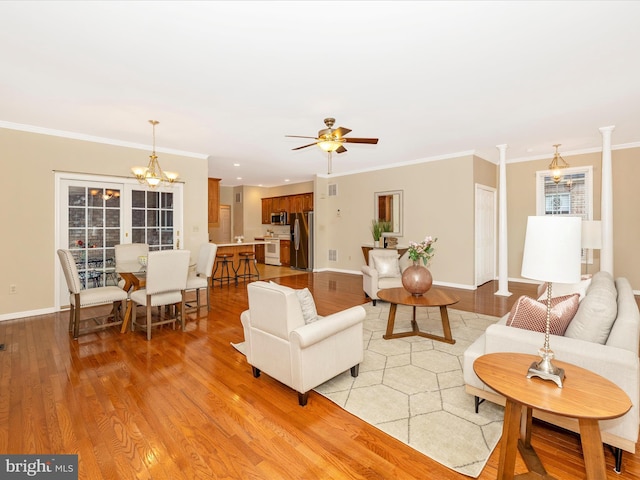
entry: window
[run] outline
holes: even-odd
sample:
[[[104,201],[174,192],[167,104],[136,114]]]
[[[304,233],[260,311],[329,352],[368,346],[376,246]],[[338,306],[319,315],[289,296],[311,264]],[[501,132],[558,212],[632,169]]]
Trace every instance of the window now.
[[[559,182],[555,183],[549,170],[537,172],[537,215],[560,215],[577,216],[585,220],[593,220],[593,167],[585,167],[567,168],[563,170],[563,176]],[[592,261],[592,250],[588,250],[589,258],[584,257],[587,249],[583,249],[583,261]]]
[[[592,220],[593,210],[592,167],[584,168],[566,168],[560,181],[555,184],[550,171],[537,171],[537,215],[563,215],[578,216],[585,220]]]

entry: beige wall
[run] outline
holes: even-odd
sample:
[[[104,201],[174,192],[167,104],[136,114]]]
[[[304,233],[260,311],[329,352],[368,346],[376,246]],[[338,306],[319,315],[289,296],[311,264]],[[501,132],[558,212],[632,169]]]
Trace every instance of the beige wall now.
[[[622,150],[613,150],[612,156],[614,195],[613,203],[614,255],[614,275],[627,277],[635,291],[640,290],[640,262],[636,246],[640,233],[640,215],[636,212],[640,201],[640,191],[637,178],[640,173],[640,147]],[[536,214],[536,172],[548,169],[549,159],[535,161],[507,164],[507,177],[509,261],[509,278],[520,279],[520,275],[527,216]],[[593,166],[593,194],[594,200],[593,211],[595,220],[601,220],[601,189],[602,171],[601,152],[570,156],[562,155],[571,167],[586,166]],[[589,266],[589,272],[598,271],[600,255],[597,249],[594,253],[594,264]]]
[[[409,241],[421,241],[427,234],[438,238],[435,257],[431,260],[431,268],[436,283],[471,287],[474,281],[474,161],[473,156],[455,158],[369,172],[316,180],[316,268],[359,272],[364,260],[361,249],[362,244],[372,244],[373,240],[370,230],[371,221],[374,216],[374,193],[380,191],[403,190],[403,236],[399,238],[399,245],[407,245]],[[327,194],[327,185],[336,183],[338,195],[330,198]],[[329,250],[337,250],[337,262],[329,262],[328,257]]]
[[[3,175],[0,181],[1,202],[0,217],[3,233],[0,243],[1,258],[0,279],[0,318],[10,318],[13,312],[45,313],[54,306],[54,273],[56,268],[55,239],[54,170],[59,171],[116,176],[130,176],[130,166],[148,163],[148,151],[8,129],[0,129]],[[159,160],[163,168],[180,172],[184,187],[183,248],[195,251],[207,238],[207,161],[203,159],[159,153]],[[8,295],[10,284],[17,285],[17,294]]]
[[[315,268],[359,273],[363,261],[361,245],[373,243],[369,225],[374,214],[374,192],[396,190],[404,191],[403,236],[398,240],[402,246],[430,235],[439,237],[431,267],[436,283],[472,288],[474,281],[474,183],[497,187],[497,166],[472,155],[344,176],[317,177],[314,181],[274,188],[250,187],[221,187],[221,203],[235,207],[235,192],[242,193],[242,209],[232,212],[234,228],[241,227],[239,234],[262,234],[260,198],[313,191],[316,228]],[[12,312],[45,313],[54,306],[55,239],[54,170],[127,177],[131,166],[146,163],[149,153],[141,150],[0,128],[4,174],[0,181],[2,206],[0,220],[5,228],[1,241],[2,265],[0,272],[0,319],[10,318]],[[636,185],[640,174],[640,148],[613,151],[614,211],[614,266],[616,276],[627,276],[635,290],[640,290],[640,266],[636,244],[640,234],[640,223],[637,208],[640,203],[640,188]],[[548,167],[549,159],[507,164],[509,278],[519,279],[527,215],[535,215],[535,173]],[[207,161],[202,159],[160,153],[160,162],[165,169],[179,171],[184,182],[184,248],[195,250],[207,237]],[[600,219],[601,153],[565,156],[571,166],[593,165],[594,171],[594,219]],[[338,196],[328,197],[328,184],[337,184]],[[328,261],[329,249],[338,252],[337,262]],[[8,295],[10,284],[18,285],[18,294]],[[595,252],[595,262],[590,271],[599,269],[599,252]]]

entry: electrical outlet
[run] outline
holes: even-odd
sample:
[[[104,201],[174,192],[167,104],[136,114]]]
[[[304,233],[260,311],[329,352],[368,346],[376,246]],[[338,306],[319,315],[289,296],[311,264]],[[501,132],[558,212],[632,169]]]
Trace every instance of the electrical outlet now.
[[[9,287],[9,294],[17,294],[17,285],[13,284],[10,284]]]

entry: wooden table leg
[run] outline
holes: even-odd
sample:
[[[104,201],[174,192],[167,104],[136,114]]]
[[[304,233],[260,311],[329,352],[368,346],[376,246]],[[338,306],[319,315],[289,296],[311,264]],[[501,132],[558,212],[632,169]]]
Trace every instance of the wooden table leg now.
[[[395,304],[391,303],[389,312],[387,328],[386,333],[383,337],[385,339],[389,339],[394,338],[393,333],[394,326],[397,307],[397,304]]]
[[[589,480],[603,480],[607,478],[604,454],[600,431],[598,421],[593,419],[583,419],[579,419],[580,435],[586,472],[586,478]]]
[[[452,334],[450,326],[447,307],[445,306],[440,306],[440,311],[442,323],[444,338],[451,343],[455,343],[455,340],[453,340]]]
[[[497,477],[498,480],[512,480],[514,477],[515,466],[517,451],[518,436],[520,425],[520,420],[522,409],[522,405],[508,398],[505,405],[503,431],[500,448],[498,472]]]

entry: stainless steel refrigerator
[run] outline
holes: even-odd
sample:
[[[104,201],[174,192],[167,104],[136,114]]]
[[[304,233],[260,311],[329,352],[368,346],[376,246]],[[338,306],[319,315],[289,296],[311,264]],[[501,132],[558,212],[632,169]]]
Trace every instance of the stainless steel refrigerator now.
[[[313,212],[304,212],[302,213],[292,213],[290,216],[291,242],[290,255],[290,266],[295,269],[313,271]]]

